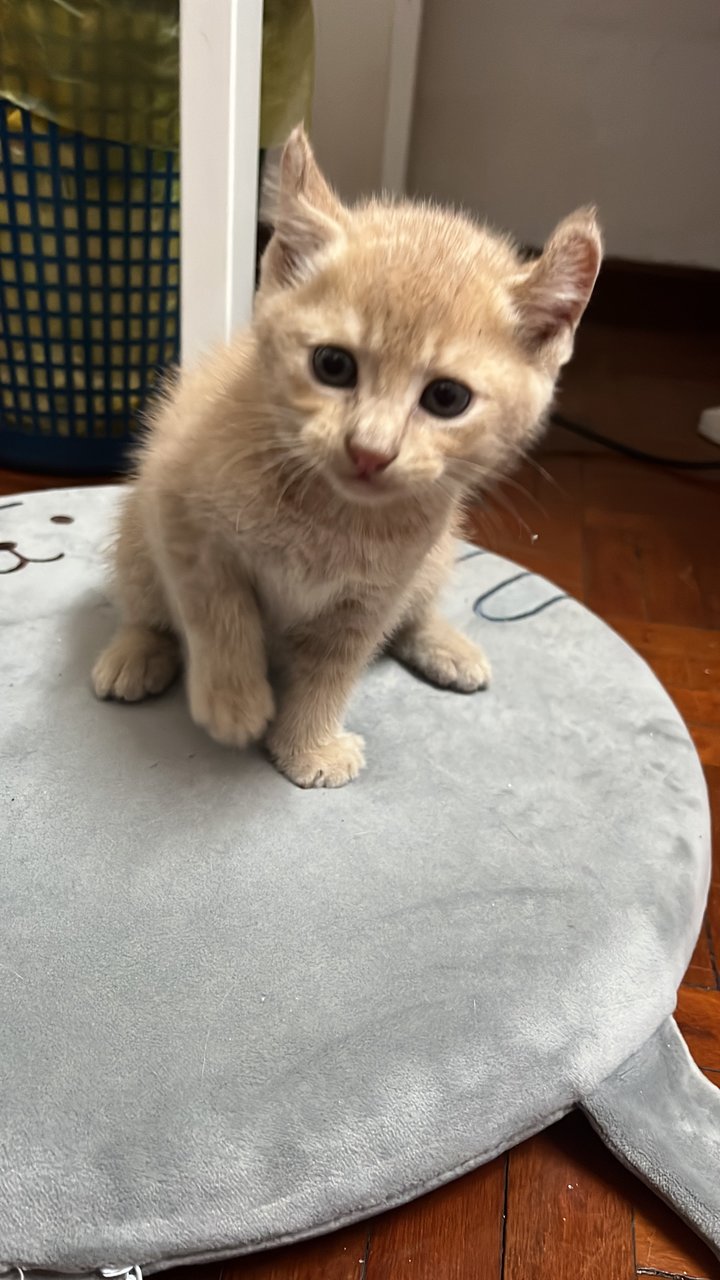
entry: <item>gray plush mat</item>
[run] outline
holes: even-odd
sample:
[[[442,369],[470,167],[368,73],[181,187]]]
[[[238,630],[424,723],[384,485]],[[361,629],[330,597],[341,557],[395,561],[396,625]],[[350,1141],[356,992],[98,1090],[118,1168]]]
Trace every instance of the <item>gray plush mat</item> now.
[[[0,1262],[8,1268],[78,1271],[216,1258],[316,1234],[410,1198],[470,1169],[580,1104],[614,1150],[720,1249],[720,1104],[688,1057],[670,1015],[700,926],[709,874],[708,812],[699,762],[677,712],[644,663],[586,609],[500,559],[463,548],[447,612],[487,647],[496,673],[493,688],[473,698],[438,692],[385,659],[366,674],[349,719],[368,739],[370,765],[359,781],[341,791],[297,791],[256,751],[241,756],[222,750],[191,725],[180,689],[142,707],[99,704],[89,690],[90,663],[113,626],[101,558],[117,493],[93,489],[43,493],[0,504],[0,616],[2,624],[0,943]]]

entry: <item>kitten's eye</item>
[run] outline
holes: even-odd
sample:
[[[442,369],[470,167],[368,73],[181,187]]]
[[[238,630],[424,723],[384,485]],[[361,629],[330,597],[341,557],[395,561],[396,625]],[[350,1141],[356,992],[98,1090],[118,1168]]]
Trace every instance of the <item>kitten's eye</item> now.
[[[312,369],[319,382],[329,386],[341,388],[353,388],[357,382],[357,364],[355,359],[349,352],[342,348],[328,345],[319,347],[314,350],[312,358]]]
[[[420,404],[425,411],[437,417],[444,418],[453,418],[463,413],[470,403],[472,397],[469,389],[463,384],[451,379],[439,379],[430,383],[425,389],[420,400]]]

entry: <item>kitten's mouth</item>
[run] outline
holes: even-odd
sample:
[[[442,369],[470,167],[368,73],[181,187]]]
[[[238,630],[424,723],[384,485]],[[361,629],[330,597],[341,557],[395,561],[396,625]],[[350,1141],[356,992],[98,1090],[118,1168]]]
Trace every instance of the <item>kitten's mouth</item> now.
[[[370,503],[385,500],[397,493],[399,487],[387,479],[385,473],[379,474],[361,474],[351,473],[335,468],[330,468],[329,475],[332,485],[342,496],[358,502]]]

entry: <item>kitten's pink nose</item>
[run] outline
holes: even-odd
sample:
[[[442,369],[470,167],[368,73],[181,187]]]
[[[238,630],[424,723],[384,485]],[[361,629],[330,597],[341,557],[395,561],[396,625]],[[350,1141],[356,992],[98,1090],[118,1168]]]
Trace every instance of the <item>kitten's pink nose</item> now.
[[[387,468],[397,456],[397,452],[393,453],[385,453],[366,449],[356,445],[352,440],[348,440],[346,445],[348,453],[354,464],[356,475],[360,478],[370,477]]]

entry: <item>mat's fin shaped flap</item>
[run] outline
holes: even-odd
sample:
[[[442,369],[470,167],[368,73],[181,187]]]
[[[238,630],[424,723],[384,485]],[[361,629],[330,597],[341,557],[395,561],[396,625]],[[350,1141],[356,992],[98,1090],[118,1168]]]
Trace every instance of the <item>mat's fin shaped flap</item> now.
[[[696,1066],[674,1020],[669,1018],[641,1050],[613,1073],[595,1092],[580,1101],[583,1110],[612,1152],[659,1195],[720,1255],[720,1090],[710,1083]]]

